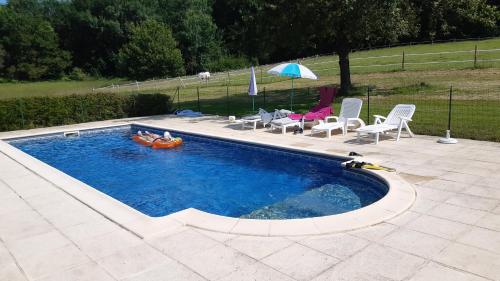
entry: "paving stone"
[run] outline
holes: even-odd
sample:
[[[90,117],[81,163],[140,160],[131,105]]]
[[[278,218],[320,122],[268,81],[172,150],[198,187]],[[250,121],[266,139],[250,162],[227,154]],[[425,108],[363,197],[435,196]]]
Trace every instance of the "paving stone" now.
[[[156,237],[147,240],[149,244],[156,248],[160,250],[167,255],[176,259],[181,259],[185,257],[189,257],[193,255],[202,251],[221,244],[220,243],[197,232],[193,230],[187,230],[182,232],[171,235],[165,236]]]
[[[113,278],[95,263],[91,261],[91,263],[83,265],[61,272],[57,272],[46,277],[36,281],[98,281],[110,281],[117,280]]]
[[[21,258],[29,256],[33,254],[33,253],[42,254],[52,250],[58,249],[71,244],[71,242],[56,230],[53,230],[42,234],[36,235],[21,239],[16,240],[12,240],[6,243],[7,246],[12,254],[17,258]]]
[[[451,241],[440,238],[426,234],[408,229],[399,229],[385,237],[383,241],[384,245],[412,254],[426,258],[431,258],[435,256],[441,252],[445,247],[451,243]]]
[[[479,210],[488,211],[492,210],[498,205],[500,201],[481,197],[468,195],[464,194],[457,194],[447,200],[446,203]]]
[[[390,281],[391,280],[403,280],[412,276],[425,263],[424,259],[411,255],[386,247],[379,245],[371,245],[349,259],[340,263],[332,268],[326,271],[313,280],[318,281],[327,281],[334,280],[341,281],[364,280]]]
[[[41,194],[53,192],[57,190],[55,186],[34,174],[31,173],[26,175],[18,177],[15,177],[4,179],[4,182],[8,184],[18,195],[24,198],[32,196],[40,195]]]
[[[105,218],[98,219],[75,225],[74,225],[60,229],[61,232],[77,243],[99,236],[123,229],[121,227]]]
[[[196,229],[196,231],[210,238],[220,242],[225,242],[227,241],[235,238],[238,237],[237,235],[226,233],[217,232],[213,231],[198,229]],[[184,228],[183,232],[185,230]]]
[[[458,243],[453,243],[444,250],[440,254],[435,260],[444,264],[479,275],[480,276],[496,280],[500,279],[500,255],[474,247],[465,245]]]
[[[461,271],[432,262],[428,264],[414,276],[409,281],[428,281],[432,280],[447,281],[485,281],[489,280],[466,272]]]
[[[477,227],[473,227],[456,241],[459,242],[494,252],[500,255],[500,232]]]
[[[328,268],[340,261],[339,259],[332,257],[298,244],[293,244],[293,245],[278,252],[262,260],[262,262],[275,269],[295,279],[302,280],[309,280]]]
[[[462,192],[462,193],[491,199],[495,199],[499,200],[500,198],[500,188],[495,188],[485,187],[477,185],[473,186],[471,186],[463,191]]]
[[[123,279],[134,275],[151,269],[171,260],[171,259],[161,254],[160,252],[145,244],[141,244],[137,246],[120,250],[111,255],[105,257],[96,261],[98,265],[102,267],[114,277],[118,279]]]
[[[454,240],[456,239],[471,227],[468,225],[432,216],[422,215],[422,216],[411,222],[404,227],[421,232],[441,237],[442,238],[450,240]]]
[[[255,280],[264,281],[293,281],[293,279],[284,274],[277,271],[270,267],[259,262],[258,262],[251,265],[244,267],[239,270],[233,272],[224,278],[220,279],[220,281],[236,281],[234,280],[243,281],[257,281]]]
[[[0,280],[11,281],[26,281],[28,280],[21,271],[17,265],[13,262],[8,262],[10,263],[6,263],[0,264]]]
[[[421,216],[421,214],[416,212],[411,211],[407,211],[394,218],[389,220],[388,222],[395,225],[402,226],[403,226],[415,220],[419,217]]]
[[[438,189],[421,186],[415,186],[415,188],[417,192],[417,196],[421,196],[425,199],[434,201],[443,202],[447,200],[456,194],[457,193],[442,190]]]
[[[0,216],[8,214],[14,212],[25,211],[29,211],[33,209],[22,199],[14,195],[9,198],[3,198],[2,203],[1,205],[0,203]]]
[[[54,190],[53,192],[49,192],[36,195],[25,198],[26,202],[35,208],[42,208],[46,206],[52,206],[55,204],[59,204],[64,201],[69,202],[76,202],[76,199],[74,199],[69,195],[62,191],[58,190]]]
[[[318,236],[314,236],[300,241],[299,243],[332,256],[336,257],[342,260],[346,259],[364,248],[370,243],[369,241],[352,235],[346,234],[334,234],[336,235]]]
[[[467,174],[461,173],[450,172],[440,176],[441,179],[446,180],[453,181],[461,183],[469,184],[473,184],[477,182],[483,178],[480,176]]]
[[[46,221],[36,212],[31,210],[26,210],[28,211],[23,211],[10,213],[0,216],[0,238],[5,241],[11,240],[15,240],[47,232],[54,228]]]
[[[356,230],[349,232],[351,234],[355,236],[363,238],[371,241],[378,242],[382,240],[382,238],[383,238],[393,231],[398,228],[397,226],[387,223],[381,223],[374,226],[364,228],[357,230]]]
[[[13,261],[13,259],[11,255],[5,245],[0,240],[0,264],[9,263]]]
[[[30,279],[34,279],[46,277],[59,271],[64,271],[76,266],[91,262],[89,258],[73,245],[70,245],[43,253],[39,253],[33,252],[32,255],[27,256],[17,259],[18,262],[26,274]]]
[[[94,237],[87,240],[83,240],[77,243],[80,248],[88,255],[94,259],[97,259],[113,254],[113,253],[123,249],[132,247],[137,246],[144,243],[141,239],[126,230],[121,229],[103,235]]]
[[[416,212],[424,214],[429,212],[430,210],[434,208],[441,203],[439,203],[439,202],[426,199],[418,195],[414,203],[410,208],[410,210]]]
[[[423,187],[438,189],[451,192],[456,192],[454,193],[460,192],[470,187],[470,184],[462,183],[458,183],[458,182],[439,179],[435,179],[430,181],[429,181],[422,184]]]
[[[233,272],[239,270],[256,262],[257,261],[227,246],[219,244],[189,256],[186,255],[179,258],[179,261],[185,264],[199,274],[210,280],[216,280],[228,275]]]
[[[225,243],[232,248],[237,250],[253,258],[258,260],[263,258],[294,243],[288,239],[280,237],[269,237],[247,236],[240,236],[229,241]]]
[[[451,220],[453,221],[460,222],[467,224],[474,224],[487,214],[487,212],[482,211],[454,205],[444,203],[437,206],[429,211],[429,215]]]
[[[487,214],[479,220],[476,224],[476,225],[481,227],[486,228],[500,232],[500,215],[498,214],[488,213],[490,214]]]
[[[58,228],[63,228],[99,219],[104,218],[98,213],[77,201],[66,201],[61,203],[43,207],[38,209],[38,210],[42,215],[44,217]]]
[[[169,260],[153,268],[137,274],[122,280],[125,281],[166,281],[164,280],[173,281],[201,281],[206,279],[197,274],[183,265],[173,260]]]

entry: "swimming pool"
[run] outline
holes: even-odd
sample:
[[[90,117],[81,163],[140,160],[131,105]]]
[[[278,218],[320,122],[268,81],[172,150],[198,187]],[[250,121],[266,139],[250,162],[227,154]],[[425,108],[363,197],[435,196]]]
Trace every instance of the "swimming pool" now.
[[[207,212],[224,216],[263,219],[282,219],[316,217],[343,213],[369,205],[377,201],[387,193],[388,187],[382,180],[370,175],[344,171],[340,165],[341,159],[268,147],[174,132],[171,134],[184,138],[184,146],[169,150],[154,150],[131,141],[131,134],[138,129],[156,131],[152,129],[135,126],[123,126],[106,129],[82,131],[79,137],[65,137],[61,134],[10,140],[10,144],[48,164],[147,215],[155,217],[164,216],[188,208],[194,208]]]

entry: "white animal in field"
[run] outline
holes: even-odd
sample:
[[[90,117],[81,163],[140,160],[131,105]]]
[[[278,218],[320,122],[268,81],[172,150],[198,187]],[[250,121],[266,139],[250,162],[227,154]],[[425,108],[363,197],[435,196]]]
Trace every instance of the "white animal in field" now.
[[[207,70],[207,72],[202,72],[198,73],[198,77],[202,80],[206,80],[206,81],[210,80],[210,74]]]

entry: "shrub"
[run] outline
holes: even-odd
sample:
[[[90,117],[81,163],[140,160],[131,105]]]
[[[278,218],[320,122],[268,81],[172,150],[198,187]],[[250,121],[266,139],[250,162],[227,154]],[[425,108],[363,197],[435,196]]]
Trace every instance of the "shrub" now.
[[[133,95],[131,99],[132,103],[129,108],[128,113],[130,117],[140,116],[155,115],[164,114],[172,111],[173,105],[172,98],[171,100],[170,96],[158,93],[153,94],[137,94]]]
[[[69,74],[68,77],[70,80],[77,81],[82,81],[87,79],[88,77],[88,75],[80,68],[76,67],[75,66]]]
[[[0,131],[4,131],[35,128],[104,120],[130,117],[154,115],[170,113],[172,110],[172,102],[170,96],[159,94],[137,94],[125,96],[111,93],[109,94],[95,93],[97,94],[76,95],[57,97],[30,97],[15,99],[0,100]]]
[[[207,68],[208,69],[213,72],[225,71],[228,70],[245,68],[253,64],[245,57],[241,56],[226,55],[221,57],[216,61],[210,62]]]

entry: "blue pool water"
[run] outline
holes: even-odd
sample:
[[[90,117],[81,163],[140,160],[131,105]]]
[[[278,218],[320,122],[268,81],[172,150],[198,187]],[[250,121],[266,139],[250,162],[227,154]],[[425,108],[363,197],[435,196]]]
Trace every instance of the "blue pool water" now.
[[[219,215],[263,219],[283,219],[321,216],[342,213],[363,207],[377,201],[387,193],[387,186],[377,178],[352,172],[343,172],[338,159],[209,138],[172,132],[173,136],[183,137],[183,146],[168,150],[156,150],[138,144],[131,140],[132,133],[144,128],[126,126],[99,130],[83,131],[79,137],[65,137],[61,134],[41,137],[34,137],[11,140],[10,144],[81,181],[150,216],[162,216],[191,207]]]

